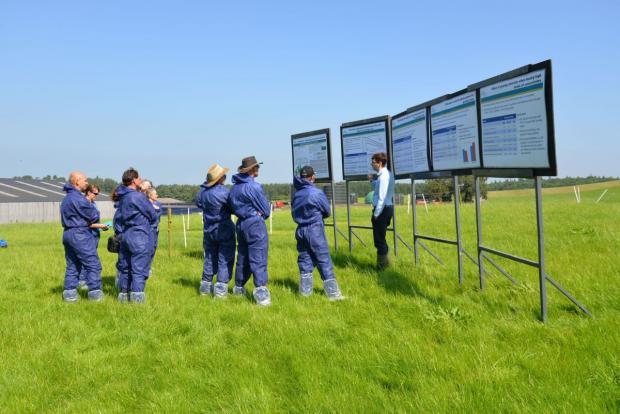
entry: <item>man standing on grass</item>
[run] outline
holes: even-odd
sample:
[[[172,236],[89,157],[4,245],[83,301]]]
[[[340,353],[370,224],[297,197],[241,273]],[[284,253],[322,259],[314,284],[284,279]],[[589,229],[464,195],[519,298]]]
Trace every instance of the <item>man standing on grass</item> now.
[[[385,152],[374,153],[371,159],[371,166],[377,172],[375,180],[371,175],[369,178],[372,183],[374,192],[373,199],[373,211],[371,220],[373,229],[373,234],[374,244],[377,250],[377,269],[382,270],[389,266],[388,246],[386,242],[386,231],[392,219],[394,212],[393,204],[394,182],[393,174],[387,168],[387,156]]]
[[[300,274],[300,282],[299,289],[302,296],[310,296],[313,292],[313,270],[316,265],[321,276],[326,295],[331,301],[344,299],[336,281],[327,241],[325,236],[323,219],[330,216],[330,205],[325,193],[315,187],[315,174],[312,166],[303,166],[298,177],[294,177],[295,192],[292,201],[292,216],[298,226],[295,235],[297,241],[298,263]]]
[[[236,228],[238,243],[235,276],[235,285],[233,289],[233,295],[245,295],[247,289],[243,288],[253,273],[255,288],[253,292],[254,299],[258,305],[267,306],[271,304],[270,293],[266,286],[268,281],[267,263],[268,259],[268,234],[264,220],[268,218],[271,212],[269,204],[260,185],[254,180],[259,174],[260,165],[254,156],[243,158],[237,174],[232,177],[233,186],[230,195],[230,204],[234,213],[238,218]]]
[[[202,185],[196,200],[196,205],[203,210],[203,220],[204,224],[203,243],[205,253],[202,278],[199,290],[201,295],[209,295],[213,289],[214,298],[225,298],[228,293],[228,284],[231,278],[235,254],[235,227],[231,219],[232,211],[229,202],[229,190],[224,185],[229,168],[222,168],[219,164],[214,164],[208,171],[206,180]],[[213,287],[213,275],[217,275],[217,281]]]
[[[140,191],[139,187],[142,181],[137,170],[130,168],[123,173],[122,180],[122,185],[117,188],[116,192],[120,200],[120,212],[123,230],[119,255],[119,261],[121,261],[119,282],[121,291],[118,297],[119,302],[124,303],[129,301],[136,303],[144,303],[146,299],[144,291],[151,261],[151,256],[153,245],[153,238],[152,225],[157,219],[157,212],[144,193]]]
[[[97,252],[97,239],[91,231],[90,226],[99,221],[99,213],[95,206],[84,196],[83,191],[89,186],[85,174],[78,172],[71,172],[69,182],[64,185],[63,189],[67,194],[60,205],[61,221],[64,229],[63,236],[63,243],[65,251],[66,267],[63,296],[64,302],[77,302],[78,298],[77,288],[80,271],[84,268],[89,300],[101,301],[103,297],[101,274],[102,268]],[[107,230],[107,226],[101,225],[103,229]]]

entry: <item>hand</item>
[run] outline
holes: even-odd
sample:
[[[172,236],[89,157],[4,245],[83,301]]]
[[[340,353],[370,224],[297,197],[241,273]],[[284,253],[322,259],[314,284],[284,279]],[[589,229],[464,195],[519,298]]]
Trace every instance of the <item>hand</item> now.
[[[367,176],[369,181],[371,181],[372,183],[373,179],[373,175],[369,174]]]

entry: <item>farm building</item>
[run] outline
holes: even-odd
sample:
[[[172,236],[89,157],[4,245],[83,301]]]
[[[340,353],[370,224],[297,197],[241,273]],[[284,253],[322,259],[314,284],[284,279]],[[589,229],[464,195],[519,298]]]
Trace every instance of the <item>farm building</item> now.
[[[13,223],[27,223],[60,222],[60,205],[66,193],[62,189],[65,182],[37,180],[20,180],[0,178],[0,224]],[[114,213],[113,203],[110,198],[109,194],[100,193],[96,202],[97,207],[101,213],[101,218],[112,218]]]

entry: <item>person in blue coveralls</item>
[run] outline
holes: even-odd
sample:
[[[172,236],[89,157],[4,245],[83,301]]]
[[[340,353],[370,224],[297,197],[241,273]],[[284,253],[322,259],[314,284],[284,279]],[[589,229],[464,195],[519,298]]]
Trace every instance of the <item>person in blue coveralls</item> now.
[[[373,229],[373,234],[374,244],[377,250],[377,269],[382,270],[389,266],[388,246],[386,240],[386,231],[392,219],[394,213],[393,202],[393,197],[395,180],[393,174],[387,169],[387,154],[383,152],[373,154],[371,161],[371,166],[377,172],[376,177],[369,176],[374,191],[373,200],[373,207],[371,220]]]
[[[316,178],[313,168],[309,166],[303,166],[298,177],[294,177],[295,192],[292,201],[292,216],[298,226],[295,235],[297,241],[298,259],[298,265],[300,273],[300,282],[299,289],[302,296],[310,296],[313,292],[313,273],[314,267],[318,267],[326,296],[331,300],[344,300],[336,280],[328,244],[325,236],[323,219],[329,217],[331,213],[329,202],[325,193],[316,188],[314,184]]]
[[[89,291],[88,296],[89,300],[98,301],[103,299],[101,275],[102,268],[97,252],[97,240],[91,231],[90,225],[99,222],[99,213],[95,207],[85,196],[82,192],[89,186],[86,176],[80,172],[71,172],[69,182],[64,185],[63,189],[67,194],[60,205],[61,222],[64,229],[63,240],[66,262],[66,269],[64,283],[63,299],[67,302],[76,302],[78,298],[77,288],[78,284],[78,277],[83,267],[86,272],[86,282]],[[103,230],[108,226],[102,225]]]
[[[120,199],[120,211],[123,230],[119,255],[121,265],[119,281],[120,291],[118,298],[119,302],[124,303],[128,301],[135,303],[143,303],[147,300],[144,291],[150,265],[153,242],[152,225],[157,220],[157,212],[144,193],[139,190],[141,179],[137,170],[130,168],[123,173],[122,180],[122,185],[117,188],[116,192]]]
[[[159,225],[162,212],[161,204],[158,200],[158,193],[154,187],[150,187],[144,192],[150,202],[153,206],[157,214],[155,222],[151,225],[152,231],[153,243],[151,255],[150,260],[150,267],[148,277],[150,277],[152,273],[152,265],[154,258],[158,245]]]
[[[121,215],[120,204],[120,198],[117,193],[118,187],[112,191],[111,198],[114,204],[115,212],[113,218],[113,228],[115,235],[119,241],[122,239],[123,228]],[[117,274],[115,280],[115,285],[120,291],[120,274],[122,273],[122,269],[127,267],[127,263],[121,261],[120,250],[117,256],[117,260],[116,264]]]
[[[234,213],[238,218],[236,228],[238,244],[237,251],[237,259],[235,273],[235,285],[233,289],[233,295],[246,295],[245,285],[253,273],[255,288],[253,292],[254,299],[258,305],[267,306],[271,304],[270,292],[267,287],[268,277],[267,267],[268,259],[268,235],[264,220],[268,218],[271,212],[269,204],[260,185],[254,180],[259,174],[260,165],[254,156],[243,158],[237,174],[232,177],[233,186],[230,193],[230,204]]]
[[[84,192],[86,198],[90,202],[96,207],[96,198],[99,193],[99,187],[93,184],[89,184]],[[93,235],[96,237],[97,247],[100,239],[100,229],[106,229],[106,231],[108,227],[98,222],[90,225],[89,227]],[[83,289],[87,288],[86,279],[86,269],[83,267],[79,275],[79,279],[78,288]]]
[[[232,210],[229,203],[229,191],[224,185],[229,168],[222,168],[219,164],[215,164],[208,170],[206,181],[202,184],[196,199],[196,205],[203,210],[203,217],[204,229],[203,233],[204,259],[202,278],[199,290],[201,295],[208,295],[213,291],[214,298],[225,298],[228,293],[228,284],[231,278],[234,263],[236,238],[235,233],[235,227],[231,219]],[[217,274],[217,282],[213,285],[213,276]]]

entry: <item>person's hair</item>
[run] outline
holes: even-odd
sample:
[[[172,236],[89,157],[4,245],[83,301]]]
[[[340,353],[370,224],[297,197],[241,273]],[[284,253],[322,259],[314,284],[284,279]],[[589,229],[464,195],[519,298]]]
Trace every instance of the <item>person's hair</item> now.
[[[373,154],[372,159],[374,161],[381,164],[382,166],[386,166],[387,164],[387,154],[384,152],[380,152]]]
[[[85,195],[86,194],[90,192],[91,193],[95,193],[95,188],[98,194],[99,192],[99,187],[95,184],[89,184],[85,190],[84,191]]]
[[[140,190],[144,192],[146,192],[148,189],[153,187],[153,185],[151,181],[147,179],[143,179],[141,184],[140,185]]]
[[[120,198],[117,193],[117,189],[114,189],[111,195],[111,198],[113,202],[117,202],[121,199]]]
[[[139,177],[139,174],[137,170],[136,170],[132,167],[131,167],[125,171],[122,176],[122,181],[123,185],[127,186],[131,184],[133,180]]]
[[[145,194],[149,199],[152,194],[157,192],[155,188],[153,187],[151,187],[145,190]]]

